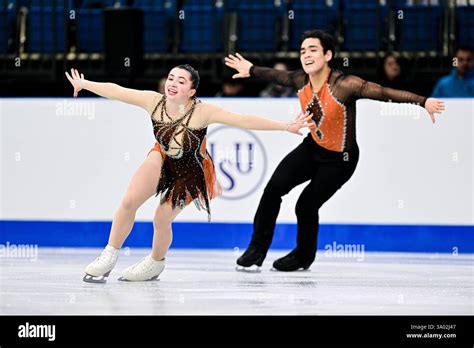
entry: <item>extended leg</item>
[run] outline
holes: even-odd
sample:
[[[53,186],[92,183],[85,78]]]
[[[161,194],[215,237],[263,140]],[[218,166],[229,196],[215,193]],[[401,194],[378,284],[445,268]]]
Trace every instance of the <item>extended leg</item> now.
[[[152,151],[147,157],[143,164],[140,166],[133,176],[126,192],[114,217],[108,243],[110,245],[117,249],[121,248],[125,240],[128,236],[133,226],[136,212],[142,204],[155,194],[156,187],[159,181],[162,163],[162,159],[161,154],[157,151]]]
[[[105,283],[117,261],[119,250],[132,229],[137,209],[150,197],[154,195],[155,191],[160,175],[162,160],[161,156],[158,151],[153,151],[147,157],[143,164],[137,170],[133,176],[126,193],[119,206],[114,217],[110,234],[108,244],[99,256],[91,263],[86,267],[84,281],[94,283]]]
[[[353,173],[357,164],[358,156],[353,156],[352,161],[348,162],[322,163],[319,169],[300,195],[295,208],[297,219],[297,247],[288,255],[275,261],[273,266],[278,270],[285,271],[293,271],[301,268],[306,269],[311,265],[315,258],[317,247],[317,240],[319,228],[319,209],[343,184],[349,180]]]
[[[254,219],[254,228],[251,240],[248,249],[237,261],[238,266],[249,267],[253,265],[261,266],[272,241],[276,222],[283,196],[296,186],[310,179],[313,168],[311,168],[310,151],[306,143],[302,143],[285,157],[279,164],[265,188]]]
[[[138,262],[124,270],[119,280],[134,281],[145,281],[157,279],[163,271],[165,267],[165,256],[171,244],[172,238],[172,230],[171,226],[174,219],[183,209],[172,209],[171,204],[164,203],[160,205],[155,212],[155,215],[153,220],[154,232],[152,252]]]

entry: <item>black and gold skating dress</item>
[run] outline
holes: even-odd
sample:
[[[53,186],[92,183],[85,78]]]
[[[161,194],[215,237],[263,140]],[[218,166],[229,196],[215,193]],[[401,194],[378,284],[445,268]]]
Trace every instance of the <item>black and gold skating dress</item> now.
[[[199,210],[204,209],[207,213],[210,222],[210,200],[221,194],[221,188],[217,180],[213,161],[206,148],[206,140],[207,126],[202,128],[190,128],[189,124],[196,106],[199,100],[193,99],[190,109],[177,119],[170,118],[166,109],[166,98],[164,94],[151,113],[151,119],[156,142],[154,147],[149,151],[148,155],[153,151],[160,151],[163,161],[159,182],[156,189],[156,196],[161,195],[161,203],[169,202],[173,208],[183,208],[193,201]],[[159,118],[155,118],[155,113],[160,106]]]

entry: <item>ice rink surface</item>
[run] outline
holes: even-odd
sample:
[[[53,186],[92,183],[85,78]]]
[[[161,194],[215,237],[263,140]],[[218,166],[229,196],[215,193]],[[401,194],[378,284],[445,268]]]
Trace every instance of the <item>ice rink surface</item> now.
[[[86,265],[100,254],[100,249],[39,248],[35,257],[9,257],[0,259],[0,315],[123,315],[127,314],[140,315],[474,315],[474,255],[398,253],[364,253],[362,257],[330,257],[323,251],[318,251],[317,259],[308,271],[285,273],[270,270],[273,260],[285,255],[287,251],[270,251],[259,273],[236,272],[235,260],[244,250],[196,250],[172,249],[167,256],[166,268],[157,281],[135,283],[116,281],[123,269],[132,264],[148,253],[148,249],[122,249],[117,265],[106,284],[90,284],[82,281]]]

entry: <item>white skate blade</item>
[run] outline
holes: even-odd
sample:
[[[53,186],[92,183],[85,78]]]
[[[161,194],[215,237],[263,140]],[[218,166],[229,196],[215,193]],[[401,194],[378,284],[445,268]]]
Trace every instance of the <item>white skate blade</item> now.
[[[260,273],[261,271],[261,267],[256,265],[253,265],[249,267],[245,267],[243,266],[237,265],[235,269],[239,272],[254,273]]]
[[[159,281],[158,275],[149,279],[143,280],[130,280],[122,276],[117,279],[118,281],[127,282],[133,282],[150,281]]]
[[[110,274],[110,271],[105,274],[101,276],[94,276],[86,273],[83,279],[84,282],[101,284],[106,283],[107,279]]]

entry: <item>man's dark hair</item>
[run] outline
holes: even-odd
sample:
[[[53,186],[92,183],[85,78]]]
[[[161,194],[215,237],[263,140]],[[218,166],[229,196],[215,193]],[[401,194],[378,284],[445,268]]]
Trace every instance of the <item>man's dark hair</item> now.
[[[335,41],[334,37],[328,33],[324,31],[320,30],[312,30],[308,31],[305,31],[302,35],[300,41],[300,47],[301,45],[305,39],[310,38],[318,38],[323,48],[323,52],[324,54],[329,50],[331,50],[332,54],[332,58],[330,62],[333,61],[336,54]]]
[[[189,72],[191,76],[191,80],[192,84],[191,86],[192,88],[197,90],[199,85],[200,79],[200,77],[198,71],[188,64],[182,64],[175,67],[178,68],[183,69]]]

